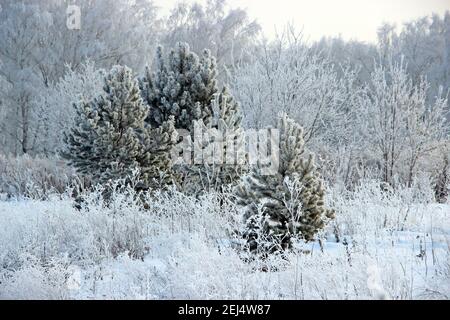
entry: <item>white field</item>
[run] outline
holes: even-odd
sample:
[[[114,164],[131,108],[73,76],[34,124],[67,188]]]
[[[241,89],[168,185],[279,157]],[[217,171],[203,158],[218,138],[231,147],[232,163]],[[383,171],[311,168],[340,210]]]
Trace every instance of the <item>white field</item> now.
[[[287,260],[275,258],[263,263],[274,271],[261,272],[261,262],[245,263],[232,246],[232,231],[240,225],[241,210],[228,201],[220,206],[217,196],[211,194],[197,202],[180,194],[162,195],[150,202],[150,209],[144,211],[124,194],[115,194],[112,208],[104,208],[96,193],[91,194],[85,207],[80,211],[74,209],[70,197],[55,196],[45,201],[30,200],[0,201],[0,299],[280,299],[450,299],[450,204],[434,204],[427,200],[426,192],[411,189],[389,195],[380,192],[375,183],[368,183],[351,194],[329,190],[328,204],[336,209],[337,217],[321,236],[323,240],[323,251],[318,242],[308,244],[296,243],[297,251],[290,254]],[[335,233],[341,241],[336,243]]]

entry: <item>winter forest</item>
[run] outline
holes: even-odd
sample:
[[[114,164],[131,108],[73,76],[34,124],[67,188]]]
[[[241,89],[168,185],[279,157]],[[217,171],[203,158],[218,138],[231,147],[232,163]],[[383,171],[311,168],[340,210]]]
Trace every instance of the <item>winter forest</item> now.
[[[375,43],[327,36],[319,40],[308,39],[308,35],[288,21],[269,38],[251,12],[221,0],[177,2],[165,14],[153,0],[0,0],[0,299],[279,299],[283,300],[348,299],[450,299],[450,9],[444,14],[424,15],[400,25],[380,23]]]

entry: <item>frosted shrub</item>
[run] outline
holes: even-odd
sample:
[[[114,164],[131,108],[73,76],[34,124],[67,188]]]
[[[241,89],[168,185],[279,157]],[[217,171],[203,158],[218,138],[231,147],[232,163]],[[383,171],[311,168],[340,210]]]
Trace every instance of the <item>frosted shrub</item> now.
[[[17,157],[10,155],[4,155],[0,154],[0,196],[7,197],[28,197],[41,199],[52,193],[63,193],[69,184],[87,184],[89,181],[83,181],[76,177],[75,172],[62,161],[57,158],[53,158],[33,157],[28,155],[24,155]]]
[[[51,300],[56,299],[60,300],[69,298],[69,291],[66,280],[71,275],[67,264],[61,259],[52,259],[45,264],[40,263],[35,257],[31,256],[25,258],[22,266],[13,272],[5,271],[0,274],[0,299],[38,299]]]
[[[351,192],[340,189],[329,188],[329,197],[327,198],[329,205],[336,209],[336,220],[329,229],[335,228],[334,231],[338,238],[345,236],[363,235],[368,232],[372,232],[376,234],[380,232],[391,232],[410,230],[422,230],[434,220],[434,226],[442,225],[441,226],[449,225],[445,220],[445,215],[443,207],[433,203],[433,191],[428,179],[424,177],[416,179],[412,187],[408,188],[389,189],[385,190],[381,187],[379,181],[364,181],[355,187],[355,191]]]
[[[67,258],[69,263],[85,267],[97,264],[104,259],[112,259],[124,253],[135,259],[144,259],[155,241],[165,243],[172,235],[175,240],[177,235],[202,234],[215,246],[228,245],[229,236],[237,227],[238,222],[233,220],[233,215],[238,216],[231,202],[224,195],[212,194],[205,195],[201,200],[188,197],[174,190],[139,196],[131,186],[120,189],[114,186],[111,197],[107,203],[103,200],[103,187],[98,187],[83,196],[84,200],[79,211],[73,207],[73,199],[66,194],[62,196],[51,196],[47,202],[35,200],[0,202],[0,266],[6,270],[19,270],[25,266],[21,254],[25,252],[44,264],[55,258]],[[148,204],[147,210],[142,207],[142,196]]]

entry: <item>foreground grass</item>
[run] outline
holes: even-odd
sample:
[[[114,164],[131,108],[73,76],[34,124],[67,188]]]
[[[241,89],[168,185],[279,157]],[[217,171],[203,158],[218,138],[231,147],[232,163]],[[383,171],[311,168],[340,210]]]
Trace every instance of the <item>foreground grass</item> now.
[[[448,299],[450,295],[450,206],[434,204],[408,191],[395,194],[382,193],[370,183],[349,194],[329,191],[329,202],[337,211],[337,218],[319,237],[324,241],[306,244],[299,242],[287,260],[276,258],[263,262],[246,263],[232,244],[238,240],[232,237],[232,231],[240,227],[241,209],[211,193],[198,201],[178,193],[162,194],[150,201],[150,209],[144,210],[126,193],[115,194],[112,206],[106,207],[96,192],[91,194],[82,210],[73,209],[71,197],[54,196],[45,201],[32,200],[0,201],[0,298],[25,299]],[[261,264],[273,271],[262,272]]]

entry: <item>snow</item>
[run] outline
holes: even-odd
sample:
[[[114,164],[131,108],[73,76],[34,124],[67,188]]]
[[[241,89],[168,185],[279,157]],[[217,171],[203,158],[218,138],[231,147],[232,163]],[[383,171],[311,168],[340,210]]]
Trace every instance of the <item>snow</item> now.
[[[266,261],[244,262],[234,244],[239,240],[232,237],[232,230],[238,228],[241,210],[225,200],[220,207],[218,196],[210,193],[198,201],[178,193],[162,194],[150,201],[150,208],[144,211],[126,194],[115,194],[112,206],[108,208],[103,205],[95,192],[90,195],[84,208],[77,212],[68,196],[54,196],[45,201],[31,200],[0,201],[0,298],[33,299],[448,299],[450,295],[450,205],[429,203],[421,199],[410,201],[406,191],[388,196],[373,191],[369,183],[350,195],[331,192],[328,202],[337,209],[336,219],[322,235],[323,242],[322,249],[318,241],[306,244],[297,241],[295,250],[285,259],[274,257]],[[335,229],[339,230],[340,242],[336,242]]]

